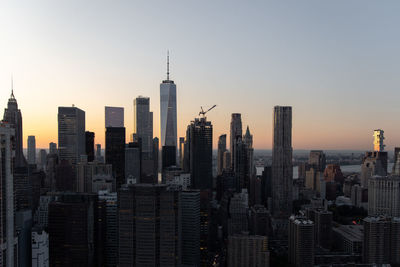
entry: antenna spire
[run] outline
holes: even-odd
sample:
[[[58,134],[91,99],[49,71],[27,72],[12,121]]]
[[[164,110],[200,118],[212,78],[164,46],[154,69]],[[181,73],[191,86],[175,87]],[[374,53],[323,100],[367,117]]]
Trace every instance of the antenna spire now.
[[[169,73],[170,75],[169,70],[169,50],[167,50],[167,80],[169,80]]]
[[[11,91],[12,89],[11,94],[11,98],[16,98],[14,97],[13,88],[13,75],[11,75]]]

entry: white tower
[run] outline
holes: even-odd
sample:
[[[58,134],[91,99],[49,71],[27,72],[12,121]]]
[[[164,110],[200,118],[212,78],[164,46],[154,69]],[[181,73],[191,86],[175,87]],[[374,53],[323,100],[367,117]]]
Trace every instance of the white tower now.
[[[160,118],[161,126],[160,124],[161,136],[161,147],[166,146],[177,146],[177,116],[176,93],[176,86],[173,81],[169,79],[169,53],[167,56],[167,79],[163,81],[160,85]]]

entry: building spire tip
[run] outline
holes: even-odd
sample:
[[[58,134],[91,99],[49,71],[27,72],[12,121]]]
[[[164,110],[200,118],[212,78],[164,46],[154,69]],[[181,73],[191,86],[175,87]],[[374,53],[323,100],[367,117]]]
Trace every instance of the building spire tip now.
[[[170,75],[169,70],[169,50],[167,50],[167,80],[169,80],[169,73]]]

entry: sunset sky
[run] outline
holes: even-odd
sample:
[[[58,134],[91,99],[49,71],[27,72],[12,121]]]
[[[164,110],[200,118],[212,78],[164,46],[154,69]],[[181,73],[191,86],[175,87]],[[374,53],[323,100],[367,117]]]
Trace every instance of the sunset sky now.
[[[201,107],[218,106],[207,115],[214,125],[214,148],[221,133],[229,134],[230,113],[242,113],[243,128],[249,125],[254,138],[255,148],[268,149],[272,147],[272,112],[275,105],[293,105],[293,149],[372,149],[373,129],[384,128],[388,150],[400,143],[400,1],[322,1],[318,0],[268,1],[52,1],[33,1],[0,1],[0,107],[5,109],[10,93],[11,74],[14,78],[14,92],[23,115],[24,147],[28,135],[36,135],[37,148],[48,148],[49,141],[57,142],[57,107],[74,105],[86,111],[86,129],[96,133],[96,143],[104,144],[104,105],[125,107],[125,125],[129,134],[133,132],[133,99],[140,95],[150,97],[151,108],[154,113],[154,135],[159,137],[159,84],[166,76],[166,52],[170,51],[171,78],[177,83],[178,136],[184,136],[186,127],[193,118],[197,116]]]

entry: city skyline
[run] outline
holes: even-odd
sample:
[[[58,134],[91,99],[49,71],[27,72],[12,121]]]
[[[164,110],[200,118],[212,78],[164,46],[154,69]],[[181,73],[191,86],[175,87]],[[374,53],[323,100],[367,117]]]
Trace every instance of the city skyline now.
[[[171,78],[177,85],[178,138],[185,135],[186,126],[196,117],[201,107],[218,106],[207,116],[214,126],[213,149],[217,148],[218,138],[221,134],[228,134],[231,113],[242,113],[243,131],[248,124],[252,130],[255,149],[272,149],[272,110],[275,105],[289,105],[293,107],[293,149],[346,149],[371,150],[373,129],[385,129],[387,152],[400,143],[399,127],[395,116],[400,110],[397,103],[399,78],[399,56],[396,52],[400,41],[393,33],[399,23],[398,13],[400,4],[382,5],[369,1],[355,1],[350,3],[336,4],[307,1],[301,4],[263,3],[226,5],[222,4],[165,3],[132,5],[125,2],[117,5],[99,4],[93,13],[89,4],[65,3],[58,5],[44,0],[43,5],[28,3],[21,5],[4,2],[0,18],[4,40],[0,46],[2,62],[0,66],[0,101],[4,107],[11,93],[10,78],[14,75],[14,93],[23,117],[23,144],[27,148],[27,136],[35,135],[38,149],[48,147],[48,143],[57,141],[57,107],[74,105],[86,112],[86,130],[96,133],[96,143],[104,144],[104,106],[125,107],[127,137],[133,132],[133,99],[142,94],[151,98],[150,110],[154,112],[154,136],[160,137],[159,120],[159,83],[166,78],[165,57],[168,48],[171,52]],[[199,14],[207,14],[208,22],[202,20]],[[109,15],[108,8],[120,16]],[[237,20],[237,14],[241,14],[244,20]],[[69,19],[71,15],[77,15],[73,22]],[[188,25],[179,25],[183,18]]]

